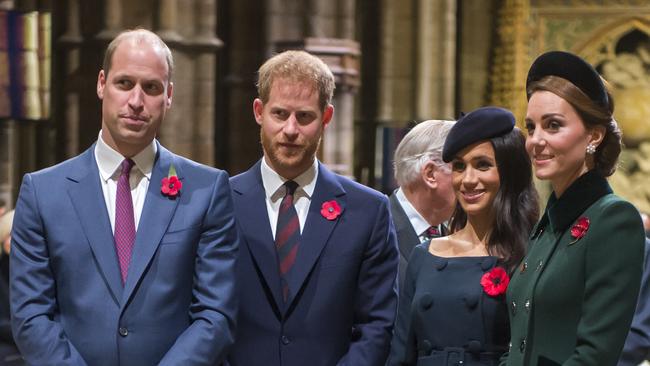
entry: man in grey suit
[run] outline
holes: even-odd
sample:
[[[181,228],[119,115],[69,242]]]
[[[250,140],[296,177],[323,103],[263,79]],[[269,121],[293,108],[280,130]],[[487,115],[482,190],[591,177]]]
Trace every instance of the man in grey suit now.
[[[390,197],[391,213],[397,233],[400,254],[399,267],[399,285],[403,284],[407,263],[412,249],[421,242],[435,236],[441,236],[446,234],[446,230],[443,224],[451,215],[454,209],[456,201],[451,182],[451,170],[449,164],[442,162],[442,151],[446,137],[454,122],[442,120],[428,120],[420,123],[407,133],[398,146],[394,157],[395,177],[399,187]]]

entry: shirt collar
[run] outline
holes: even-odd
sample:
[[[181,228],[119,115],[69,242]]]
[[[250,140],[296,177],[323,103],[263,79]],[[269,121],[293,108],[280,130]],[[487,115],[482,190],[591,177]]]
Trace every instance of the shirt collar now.
[[[398,200],[416,233],[420,236],[430,227],[429,223],[424,219],[408,200],[401,188],[399,188],[396,193],[396,197]]]
[[[95,147],[95,155],[101,177],[103,181],[107,181],[117,173],[120,166],[125,157],[111,147],[103,140],[101,130],[100,130],[96,146]],[[153,141],[132,158],[138,170],[148,179],[150,179],[157,150],[157,145],[155,140],[151,140]]]
[[[284,189],[282,189],[283,185],[287,180],[281,176],[276,172],[266,163],[266,159],[262,157],[261,170],[261,175],[267,199],[274,201],[284,196]],[[294,179],[293,179],[299,186],[298,190],[302,190],[307,198],[311,199],[312,195],[314,191],[318,175],[318,160],[314,158],[314,163],[309,168]]]

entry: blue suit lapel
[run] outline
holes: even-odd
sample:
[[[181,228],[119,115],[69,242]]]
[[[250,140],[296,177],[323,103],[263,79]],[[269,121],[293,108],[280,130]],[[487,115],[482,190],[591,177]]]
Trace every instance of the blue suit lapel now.
[[[295,263],[288,280],[289,292],[286,309],[289,309],[291,304],[314,266],[330,237],[333,230],[339,221],[344,217],[347,200],[345,195],[345,191],[338,181],[335,175],[319,163],[319,173],[315,189],[310,203],[309,210],[301,238],[300,246]],[[321,212],[321,207],[324,202],[332,200],[336,200],[341,208],[341,216],[333,220],[329,220],[322,216]]]
[[[242,175],[242,183],[232,187],[235,193],[239,195],[241,214],[238,215],[237,219],[248,244],[249,250],[263,277],[271,291],[277,308],[282,310],[283,302],[281,292],[279,272],[277,261],[277,255],[267,212],[265,193],[261,176],[260,161]]]
[[[94,144],[80,158],[78,165],[68,177],[68,194],[76,211],[81,226],[89,243],[96,262],[110,290],[112,297],[116,304],[120,304],[123,290],[112,230],[101,186],[98,168],[94,156]]]
[[[168,175],[170,165],[174,160],[173,155],[158,143],[158,152],[154,164],[151,178],[137,230],[133,251],[121,303],[122,310],[126,306],[142,276],[154,255],[167,228],[174,214],[180,198],[172,199],[165,196],[161,193],[161,180]],[[184,180],[181,164],[174,164],[178,178]],[[184,184],[181,194],[190,187]]]

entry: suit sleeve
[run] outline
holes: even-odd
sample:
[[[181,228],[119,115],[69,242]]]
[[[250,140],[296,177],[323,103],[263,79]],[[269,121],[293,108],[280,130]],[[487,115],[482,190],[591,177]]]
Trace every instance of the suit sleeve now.
[[[618,366],[635,366],[640,364],[650,356],[650,239],[646,239],[645,248],[645,265],[643,273],[641,288],[638,299],[637,307],[633,318],[631,328],[629,332],[619,361]]]
[[[12,249],[10,253],[10,301],[12,316],[12,329],[17,346],[28,364],[39,365],[87,365],[78,351],[69,340],[58,320],[55,277],[51,269],[46,234],[39,210],[39,204],[31,174],[24,177],[17,202],[12,230]]]
[[[585,282],[583,307],[577,330],[576,346],[572,356],[563,363],[564,366],[593,365],[615,365],[617,361],[627,335],[637,301],[643,264],[644,234],[639,213],[629,202],[619,201],[604,208],[600,222],[593,222],[590,228],[590,241],[585,253]]]
[[[228,177],[225,172],[220,172],[216,179],[208,210],[205,215],[203,223],[203,230],[198,244],[194,270],[193,301],[189,310],[191,325],[181,334],[162,360],[159,365],[171,366],[210,365],[221,364],[234,340],[237,303],[235,296],[235,267],[239,244]]]
[[[354,326],[352,340],[347,354],[339,360],[338,365],[383,365],[388,355],[391,336],[397,305],[397,293],[396,284],[398,265],[398,254],[396,236],[388,207],[388,201],[384,196],[377,210],[377,215],[370,239],[367,245],[359,273],[354,313]]]
[[[411,253],[406,272],[404,285],[400,292],[398,313],[390,349],[390,355],[386,366],[398,366],[415,365],[417,361],[417,352],[415,336],[411,328],[411,311],[415,287],[416,278],[420,264],[418,257],[420,257],[420,248],[416,247]]]

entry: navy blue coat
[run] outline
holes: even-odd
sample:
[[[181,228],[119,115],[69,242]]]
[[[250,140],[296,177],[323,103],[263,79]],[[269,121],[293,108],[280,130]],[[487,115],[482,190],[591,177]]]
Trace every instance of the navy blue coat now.
[[[321,164],[301,238],[301,243],[289,282],[289,297],[285,306],[281,293],[279,272],[273,238],[265,202],[265,196],[259,162],[246,172],[231,179],[233,198],[238,225],[242,235],[242,245],[237,274],[240,302],[237,337],[229,361],[232,366],[266,365],[301,366],[325,366],[336,365],[369,366],[382,365],[387,358],[397,303],[396,283],[398,256],[395,234],[390,217],[387,197],[348,179],[334,174]],[[341,207],[341,214],[335,220],[327,220],[321,213],[321,204],[335,199]]]

